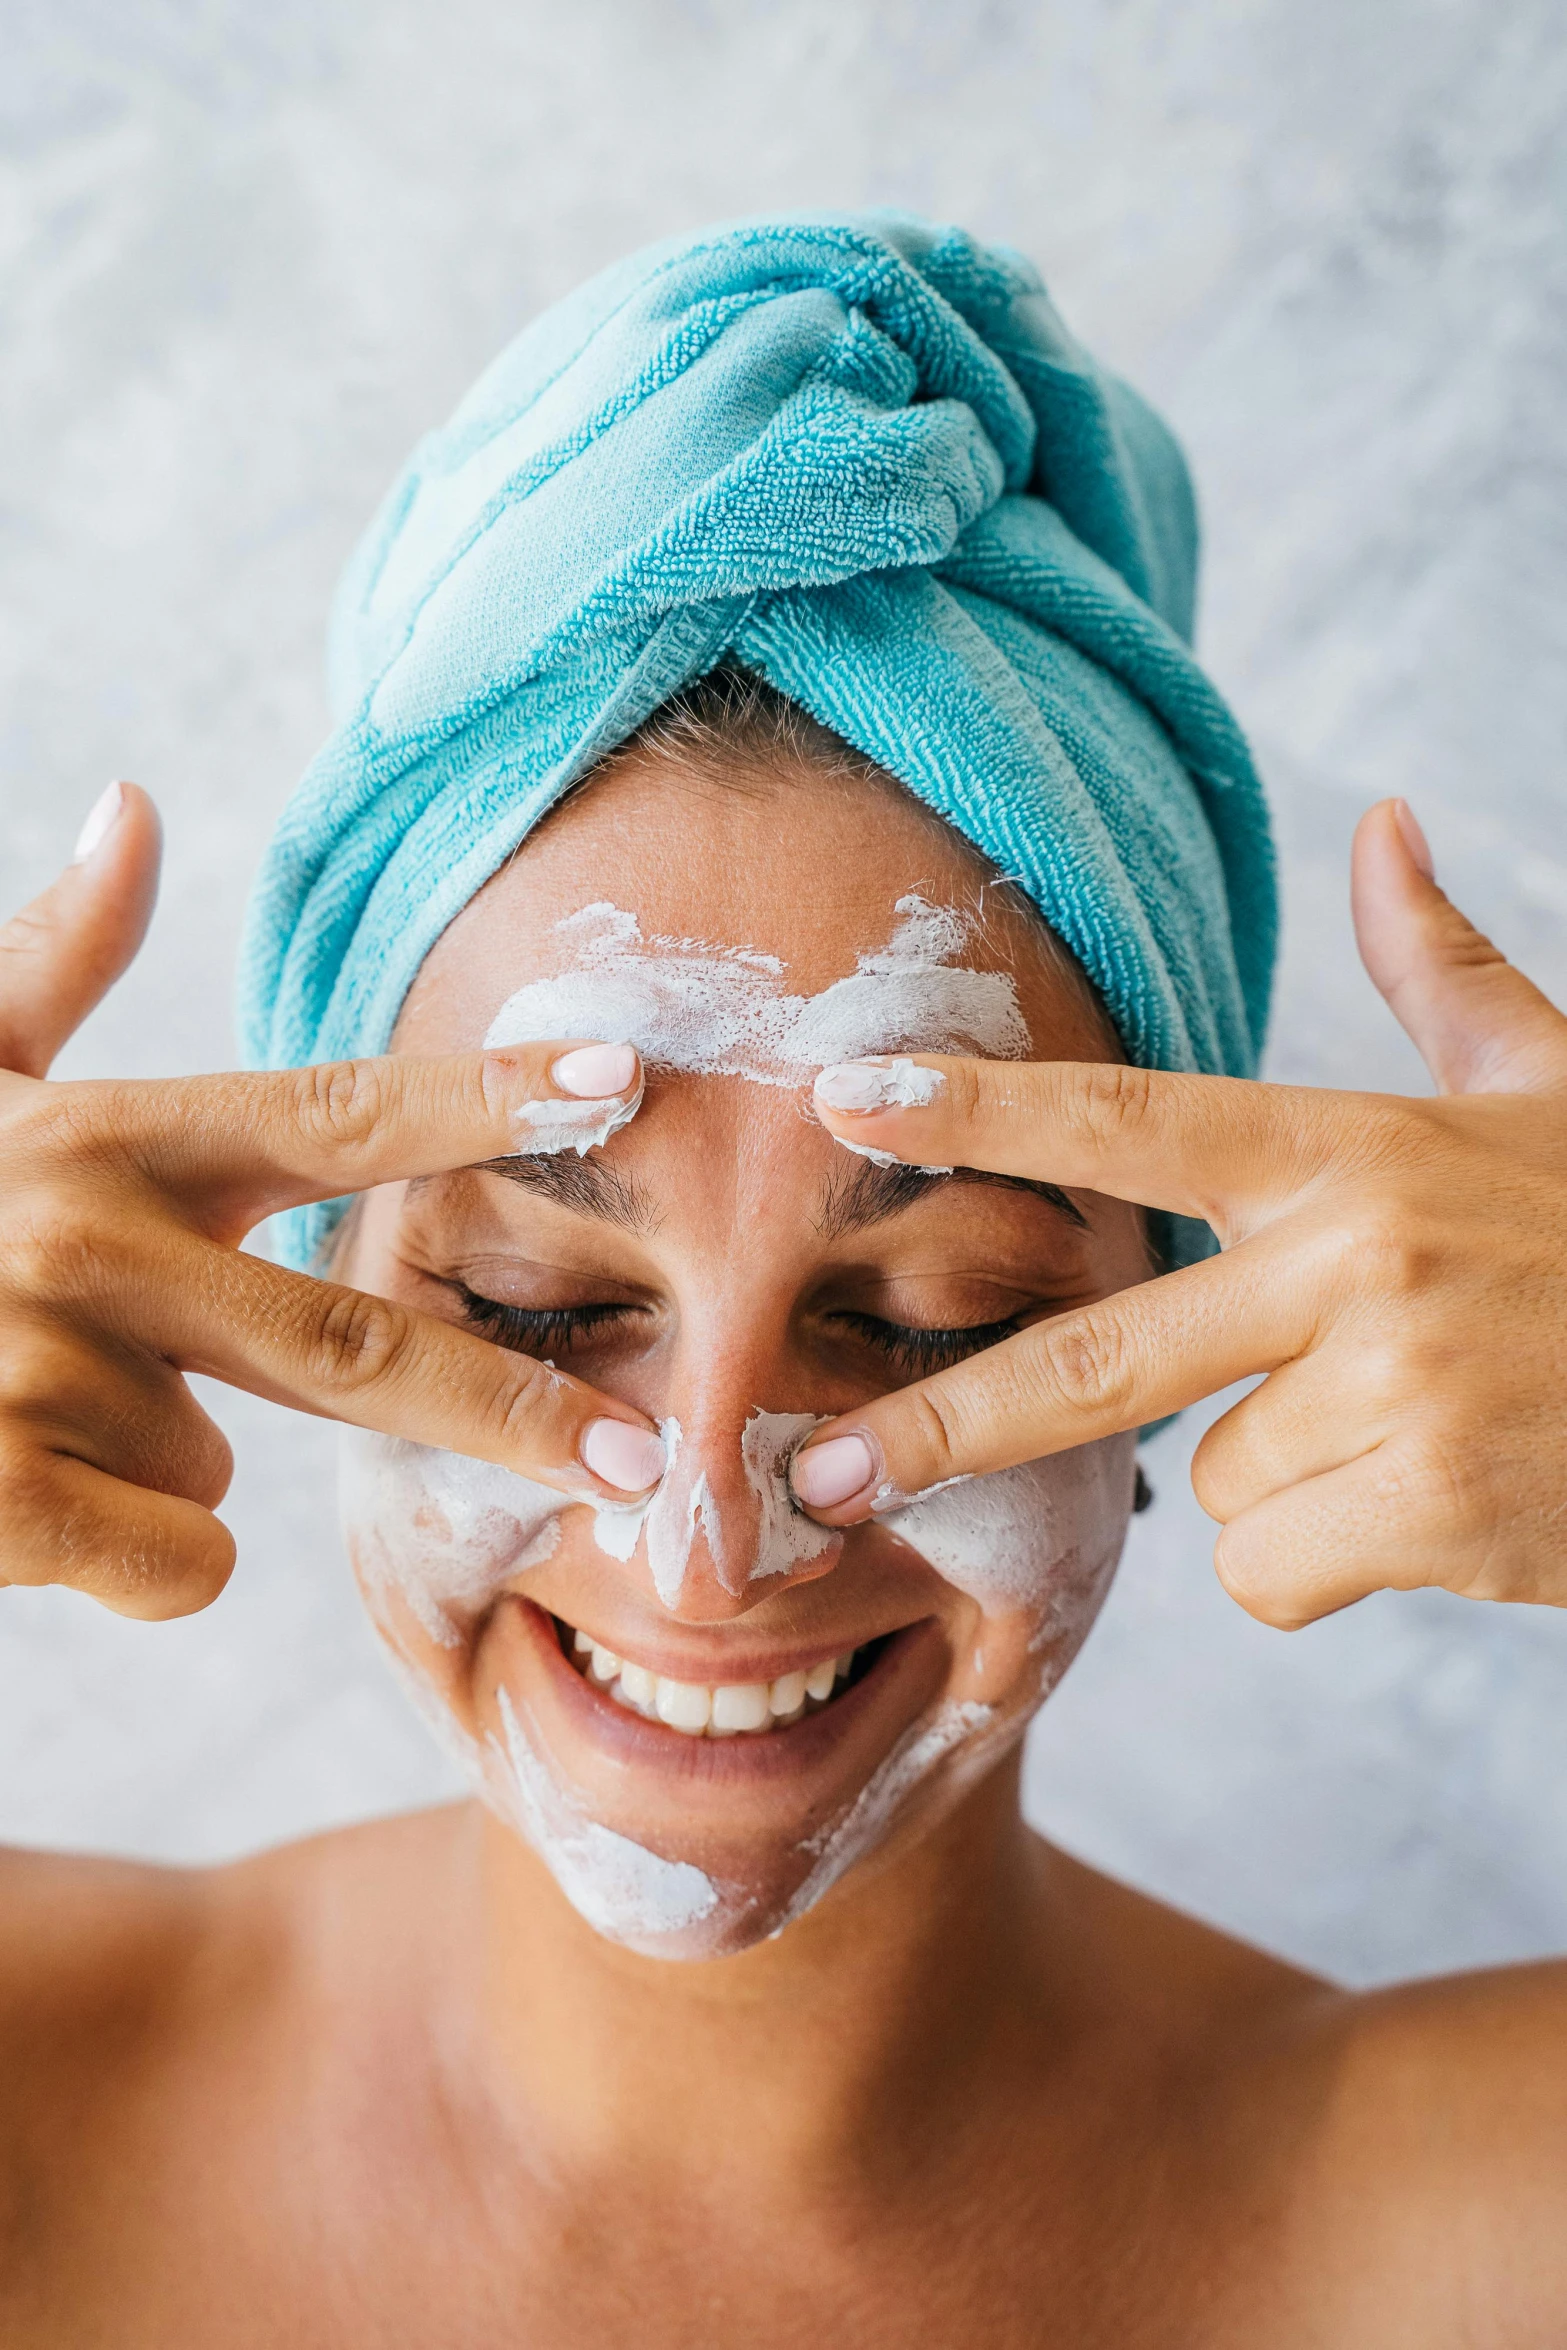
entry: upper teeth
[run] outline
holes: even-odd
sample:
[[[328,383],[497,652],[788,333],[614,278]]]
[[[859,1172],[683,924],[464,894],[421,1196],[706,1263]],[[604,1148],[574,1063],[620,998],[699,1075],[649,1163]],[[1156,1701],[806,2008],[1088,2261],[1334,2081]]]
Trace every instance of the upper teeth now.
[[[578,1629],[572,1642],[577,1655],[586,1660],[586,1672],[618,1702],[686,1734],[715,1736],[764,1731],[800,1718],[809,1701],[825,1702],[851,1670],[854,1651],[823,1660],[808,1670],[790,1672],[768,1683],[708,1685],[688,1684],[656,1674],[616,1654]]]

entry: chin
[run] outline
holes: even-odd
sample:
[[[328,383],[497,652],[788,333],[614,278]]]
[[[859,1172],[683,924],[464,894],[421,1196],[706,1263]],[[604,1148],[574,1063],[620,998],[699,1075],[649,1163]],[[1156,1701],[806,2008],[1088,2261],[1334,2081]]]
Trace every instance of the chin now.
[[[766,1726],[698,1736],[658,1718],[656,1704],[634,1705],[593,1673],[591,1652],[577,1647],[569,1623],[517,1595],[498,1608],[478,1652],[477,1778],[486,1803],[543,1861],[571,1905],[602,1937],[647,1956],[690,1960],[736,1954],[781,1933],[819,1904],[851,1872],[878,1868],[936,1827],[1015,1746],[1060,1667],[1020,1635],[1005,1694],[989,1700],[965,1692],[941,1623],[928,1617],[835,1660],[834,1676]]]
[[[852,1870],[865,1876],[932,1831],[1022,1738],[1031,1709],[1008,1713],[975,1703],[939,1698],[905,1730],[848,1799],[824,1819],[804,1811],[795,1830],[781,1830],[772,1816],[748,1826],[737,1815],[722,1833],[698,1833],[679,1816],[648,1821],[664,1809],[639,1785],[624,1805],[601,1807],[629,1817],[598,1817],[558,1771],[537,1723],[504,1687],[495,1692],[496,1730],[485,1740],[480,1789],[493,1812],[540,1858],[575,1911],[603,1938],[646,1957],[685,1962],[736,1955],[781,1934],[816,1907]]]

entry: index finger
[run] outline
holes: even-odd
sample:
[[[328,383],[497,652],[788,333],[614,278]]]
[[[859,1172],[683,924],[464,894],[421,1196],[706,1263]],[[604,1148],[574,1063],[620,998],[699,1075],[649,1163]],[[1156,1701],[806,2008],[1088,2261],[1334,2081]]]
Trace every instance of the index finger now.
[[[1186,1406],[1243,1376],[1274,1370],[1310,1345],[1314,1323],[1304,1283],[1280,1272],[1281,1249],[1265,1238],[1030,1327],[965,1361],[818,1428],[794,1458],[790,1477],[801,1505],[832,1525],[848,1524],[899,1506],[944,1481],[991,1472],[1141,1426]]]
[[[138,1164],[155,1185],[215,1236],[244,1231],[267,1215],[302,1204],[506,1156],[599,1145],[635,1115],[644,1092],[641,1062],[631,1045],[564,1040],[440,1057],[389,1055],[273,1072],[227,1074],[175,1081],[86,1083],[38,1089],[38,1114],[67,1110],[75,1163],[97,1151]]]
[[[175,1279],[138,1307],[135,1334],[183,1372],[199,1372],[300,1410],[486,1460],[589,1501],[641,1493],[658,1481],[666,1465],[664,1441],[638,1409],[542,1362],[394,1301],[294,1272],[237,1251],[196,1242]],[[122,1300],[99,1296],[98,1311],[112,1325],[126,1323]]]
[[[1236,1213],[1293,1196],[1374,1122],[1378,1098],[1218,1077],[1166,1073],[1113,1063],[1013,1063],[934,1054],[849,1062],[820,1072],[812,1095],[817,1114],[837,1139],[918,1165],[970,1167],[1081,1188],[1207,1221],[1224,1234],[1234,1229]]]

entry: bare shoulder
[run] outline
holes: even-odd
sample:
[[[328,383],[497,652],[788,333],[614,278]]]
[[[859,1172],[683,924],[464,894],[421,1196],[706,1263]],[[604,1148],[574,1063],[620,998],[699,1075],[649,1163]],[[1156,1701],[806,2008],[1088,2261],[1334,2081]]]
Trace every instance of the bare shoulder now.
[[[101,1859],[0,1849],[0,2307],[9,2312],[18,2282],[41,2256],[57,2188],[69,2183],[73,2146],[94,2136],[121,2080],[144,2069],[186,1981],[201,1937],[202,1882],[186,1872]]]
[[[1510,1967],[1361,1993],[1338,1987],[1101,1876],[1050,1856],[1111,2005],[1147,2039],[1151,2069],[1170,2087],[1183,2176],[1193,2191],[1192,2231],[1213,2245],[1215,2303],[1244,2313],[1237,2338],[1435,2350],[1557,2350],[1567,2328],[1567,1964]]]
[[[321,2087],[323,2052],[352,2066],[365,2053],[353,2035],[367,2014],[386,2037],[387,1982],[400,1989],[411,1940],[412,1893],[439,1886],[453,1840],[451,1821],[421,1815],[319,1835],[222,1868],[189,1869],[0,1850],[0,2339],[8,2346],[105,2338],[85,2324],[116,2277],[143,2286],[163,2258],[171,2230],[221,2240],[235,2209],[255,2210],[258,2195],[285,2196],[310,2095]]]
[[[124,2023],[133,2009],[165,1999],[173,1970],[199,1930],[203,1883],[198,1873],[99,1858],[0,1848],[0,2077],[12,2087],[59,2030],[75,2036],[98,2020]]]
[[[1200,2046],[1214,2026],[1231,2047],[1344,1997],[1323,1979],[1094,1868],[1058,1848],[1040,1842],[1053,1941],[1064,1936],[1074,1962],[1099,1986],[1106,2007],[1174,2045]]]
[[[1323,2119],[1331,2142],[1351,2160],[1395,2165],[1430,2207],[1446,2210],[1454,2224],[1521,2252],[1556,2277],[1558,2317],[1567,2307],[1567,1963],[1511,1966],[1413,1983],[1359,1996],[1348,2003],[1334,2034],[1333,2088]]]

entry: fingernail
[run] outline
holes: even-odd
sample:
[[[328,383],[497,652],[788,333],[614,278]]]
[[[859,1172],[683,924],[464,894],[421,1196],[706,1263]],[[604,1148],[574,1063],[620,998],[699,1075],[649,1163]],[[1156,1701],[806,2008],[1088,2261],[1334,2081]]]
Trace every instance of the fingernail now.
[[[662,1439],[655,1433],[615,1419],[605,1418],[590,1423],[581,1440],[580,1451],[584,1464],[605,1483],[629,1493],[639,1493],[656,1484],[665,1472],[666,1456]]]
[[[634,1083],[637,1071],[637,1054],[630,1044],[593,1044],[577,1048],[563,1055],[551,1065],[549,1076],[562,1092],[577,1098],[598,1099],[623,1092]]]
[[[796,1496],[810,1507],[827,1508],[841,1504],[873,1481],[878,1466],[870,1444],[863,1436],[851,1434],[826,1441],[796,1455],[791,1468],[791,1477]]]
[[[110,784],[91,808],[76,842],[71,862],[75,864],[85,862],[102,843],[120,815],[125,800],[122,783],[115,781]]]
[[[1410,857],[1425,878],[1434,880],[1434,860],[1424,831],[1406,800],[1398,798],[1393,801],[1394,815]]]
[[[944,1083],[942,1072],[921,1067],[905,1056],[851,1061],[823,1068],[814,1081],[814,1096],[830,1110],[849,1113],[929,1105]]]

